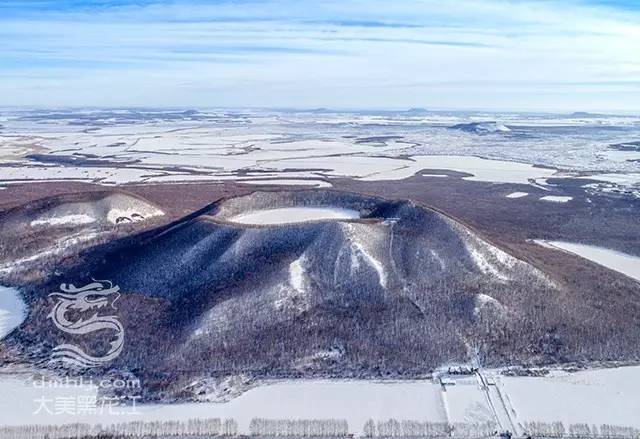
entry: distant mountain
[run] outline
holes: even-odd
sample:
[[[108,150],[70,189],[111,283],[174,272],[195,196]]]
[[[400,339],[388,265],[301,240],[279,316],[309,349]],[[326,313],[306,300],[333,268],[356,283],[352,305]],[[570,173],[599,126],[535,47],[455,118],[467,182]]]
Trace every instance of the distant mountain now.
[[[405,113],[410,114],[419,115],[428,114],[429,112],[427,109],[418,107],[414,107],[407,110]]]
[[[328,108],[322,107],[318,107],[320,108],[315,108],[307,110],[305,111],[307,112],[317,114],[322,114],[335,112],[335,111]]]
[[[508,127],[503,124],[499,122],[493,121],[488,121],[484,122],[475,122],[458,124],[450,127],[452,129],[453,129],[480,134],[497,133],[504,133],[512,131]]]

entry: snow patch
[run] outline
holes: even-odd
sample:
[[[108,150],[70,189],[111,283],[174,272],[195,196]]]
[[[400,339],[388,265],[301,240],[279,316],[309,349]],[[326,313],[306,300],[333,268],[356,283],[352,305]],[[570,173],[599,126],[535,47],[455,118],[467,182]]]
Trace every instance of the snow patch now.
[[[525,197],[529,195],[527,192],[514,192],[505,196],[506,198],[515,199]]]
[[[26,317],[26,305],[19,293],[16,289],[0,286],[0,339],[2,339],[21,324]]]
[[[0,266],[0,273],[6,274],[11,273],[24,271],[28,269],[30,264],[39,260],[54,256],[62,255],[69,249],[81,244],[83,244],[95,240],[106,233],[87,233],[85,234],[79,234],[63,239],[59,240],[52,246],[33,255],[15,260]]]
[[[474,310],[474,315],[478,315],[482,310],[486,306],[491,306],[499,310],[503,310],[503,305],[499,301],[492,297],[488,295],[480,293],[475,296],[475,300],[476,304]]]
[[[343,351],[337,348],[331,349],[318,351],[310,357],[315,360],[337,360],[343,356]]]
[[[298,369],[304,369],[310,367],[312,367],[318,363],[326,362],[331,361],[338,361],[344,354],[343,350],[338,348],[333,348],[329,349],[323,350],[318,351],[311,355],[305,357],[295,362],[294,366]]]
[[[311,303],[310,300],[309,281],[306,276],[306,272],[305,267],[306,259],[304,255],[294,261],[289,266],[289,285],[282,286],[278,293],[278,297],[273,304],[277,310],[290,309],[299,313],[309,309]]]
[[[486,246],[489,253],[498,260],[499,263],[506,266],[510,268],[514,268],[519,261],[515,258],[502,250],[494,246],[487,244]]]
[[[570,196],[544,196],[539,199],[541,201],[553,202],[558,203],[565,203],[574,199]]]
[[[363,257],[369,265],[375,269],[378,275],[380,285],[384,288],[386,288],[387,280],[387,276],[383,264],[369,253],[365,249],[360,243],[353,243],[358,252],[357,254]]]
[[[161,210],[152,208],[139,209],[133,208],[126,209],[112,208],[107,214],[107,220],[114,225],[123,222],[140,222],[152,217],[161,216],[165,214]]]
[[[622,185],[631,186],[640,184],[640,173],[604,173],[600,174],[596,174],[577,177],[578,178],[585,179],[602,181]]]
[[[483,253],[476,248],[470,245],[467,245],[467,249],[470,256],[476,265],[482,272],[486,274],[490,274],[502,280],[506,280],[509,278],[501,272],[498,268],[489,262]]]
[[[96,222],[96,218],[86,214],[75,214],[71,215],[67,215],[59,217],[55,217],[43,218],[31,221],[30,224],[31,227],[46,226],[58,226],[77,225],[81,225],[88,224]]]
[[[300,292],[304,292],[305,288],[304,287],[305,278],[304,280],[304,267],[303,269],[301,257],[290,264],[290,283],[294,289]]]
[[[229,315],[232,311],[233,307],[231,306],[234,299],[227,299],[224,303],[209,310],[201,317],[193,329],[188,341],[198,340],[202,338],[211,336],[214,331],[220,331],[228,329],[230,320]]]
[[[191,394],[196,401],[205,402],[211,402],[222,403],[227,402],[239,396],[251,387],[251,380],[246,376],[241,374],[226,377],[222,379],[212,378],[207,378],[194,381],[185,388],[185,391]]]
[[[541,272],[535,268],[487,242],[482,241],[471,231],[465,227],[449,219],[450,226],[464,237],[464,244],[470,258],[475,265],[484,273],[494,276],[498,279],[504,281],[509,279],[508,270],[512,270],[518,268],[525,269],[530,273],[546,283],[550,283],[549,279]]]
[[[534,240],[534,242],[545,247],[568,252],[577,255],[610,269],[621,273],[640,282],[640,257],[601,247],[576,243],[572,243],[559,241]]]
[[[386,242],[386,228],[377,230],[362,226],[361,224],[343,223],[342,225],[351,247],[351,269],[356,270],[360,267],[360,263],[362,262],[373,268],[377,273],[380,286],[386,289],[388,282],[388,275],[377,251]]]

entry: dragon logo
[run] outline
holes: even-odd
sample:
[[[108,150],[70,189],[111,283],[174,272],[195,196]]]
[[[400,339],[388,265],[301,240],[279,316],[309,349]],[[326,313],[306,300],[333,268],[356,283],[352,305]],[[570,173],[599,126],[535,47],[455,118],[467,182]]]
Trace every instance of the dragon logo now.
[[[105,329],[115,331],[115,339],[109,343],[110,347],[103,356],[93,356],[86,353],[83,349],[71,344],[61,344],[54,348],[51,358],[52,363],[60,361],[82,368],[96,367],[113,360],[119,356],[124,346],[124,328],[116,315],[100,315],[100,312],[109,308],[116,310],[114,304],[120,296],[119,287],[114,285],[109,281],[95,281],[83,287],[77,287],[72,284],[60,284],[60,292],[49,293],[49,297],[53,297],[58,299],[52,311],[48,316],[59,330],[69,334],[84,335]]]

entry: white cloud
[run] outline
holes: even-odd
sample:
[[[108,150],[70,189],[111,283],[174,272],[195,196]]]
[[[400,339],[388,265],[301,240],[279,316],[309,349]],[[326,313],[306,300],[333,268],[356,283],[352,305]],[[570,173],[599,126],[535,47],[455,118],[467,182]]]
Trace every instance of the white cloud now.
[[[533,109],[637,110],[640,102],[640,58],[640,13],[575,2],[545,1],[468,0],[455,2],[356,0],[309,2],[276,0],[265,2],[221,2],[216,5],[192,2],[100,9],[51,8],[45,12],[13,9],[0,17],[0,92],[4,105],[136,105],[225,106],[444,107]]]

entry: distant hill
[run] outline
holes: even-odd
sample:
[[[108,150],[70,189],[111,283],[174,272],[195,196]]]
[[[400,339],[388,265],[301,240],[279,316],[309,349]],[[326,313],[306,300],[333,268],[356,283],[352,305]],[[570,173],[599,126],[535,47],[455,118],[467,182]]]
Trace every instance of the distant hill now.
[[[429,113],[429,111],[427,109],[418,107],[414,107],[407,110],[406,113],[411,114],[420,115]]]
[[[477,122],[465,123],[454,125],[449,128],[453,129],[458,130],[480,134],[495,133],[504,133],[512,131],[508,127],[501,123],[493,121],[489,121],[485,122]]]

